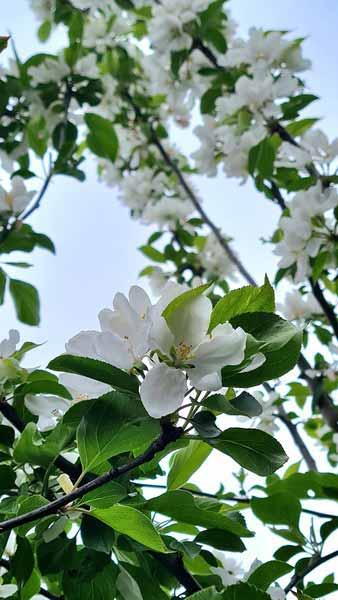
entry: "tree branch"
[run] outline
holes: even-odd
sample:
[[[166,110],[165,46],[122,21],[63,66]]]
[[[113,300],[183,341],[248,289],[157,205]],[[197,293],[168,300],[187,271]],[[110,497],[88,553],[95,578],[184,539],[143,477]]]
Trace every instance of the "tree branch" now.
[[[318,282],[313,280],[313,278],[309,277],[309,280],[313,294],[320,305],[328,321],[332,327],[336,337],[338,340],[338,321],[337,316],[333,307],[326,299],[320,286]]]
[[[0,523],[0,533],[10,530],[23,524],[30,523],[46,516],[56,513],[65,506],[89,492],[100,487],[106,483],[116,479],[142,465],[152,460],[156,454],[166,448],[168,444],[178,439],[182,435],[183,430],[174,426],[169,421],[162,421],[162,433],[149,447],[146,451],[136,458],[128,463],[119,467],[113,468],[104,474],[95,478],[87,483],[67,494],[50,503],[25,514],[9,519]]]
[[[174,575],[179,582],[186,590],[189,596],[201,590],[202,588],[196,580],[186,569],[184,565],[182,556],[179,554],[161,554],[151,551],[150,554],[159,562],[171,573]]]
[[[278,406],[278,417],[288,429],[296,445],[299,449],[309,469],[313,471],[318,471],[315,461],[308,449],[299,433],[296,425],[288,418],[287,414],[283,405]]]
[[[220,497],[219,495],[188,488],[182,486],[179,490],[186,491],[197,496],[215,499],[220,501],[240,503],[250,503],[252,499],[248,497],[234,496],[228,496]],[[302,508],[302,512],[311,515],[319,517],[317,518],[330,519],[335,519],[338,515],[335,515],[309,509]],[[157,489],[162,489],[166,490],[168,486],[160,484],[155,484],[131,481],[132,484],[136,486],[141,487]]]
[[[332,559],[338,556],[338,551],[335,551],[325,556],[314,557],[309,563],[308,566],[299,573],[294,575],[289,583],[284,590],[286,594],[288,593],[304,579],[304,577],[310,573],[319,566]]]
[[[181,185],[197,211],[205,223],[211,230],[226,253],[231,261],[235,264],[238,270],[241,274],[251,285],[255,286],[257,285],[254,279],[246,269],[240,260],[233,251],[222,235],[220,231],[206,213],[200,203],[193,191],[186,181],[181,171],[174,160],[172,160],[154,131],[152,129],[152,142],[158,149],[165,163],[170,167],[177,177]]]

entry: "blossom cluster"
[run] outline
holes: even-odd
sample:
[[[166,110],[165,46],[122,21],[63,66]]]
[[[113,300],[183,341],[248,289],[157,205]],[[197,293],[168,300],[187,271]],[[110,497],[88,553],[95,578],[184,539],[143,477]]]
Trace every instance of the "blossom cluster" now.
[[[307,190],[298,192],[288,204],[289,215],[280,217],[279,226],[283,234],[283,239],[276,244],[275,253],[280,257],[279,268],[286,268],[296,265],[295,283],[303,282],[305,278],[311,274],[311,268],[310,259],[316,257],[322,249],[329,250],[334,250],[334,232],[335,226],[332,211],[338,204],[338,195],[336,189],[332,187],[323,190],[322,184],[319,182]]]
[[[188,381],[196,389],[202,391],[214,391],[222,388],[221,369],[225,366],[232,366],[235,372],[245,372],[259,367],[266,359],[261,352],[250,356],[246,355],[247,334],[240,327],[234,328],[228,323],[219,325],[209,333],[209,328],[212,305],[210,299],[203,294],[197,295],[178,306],[171,316],[164,318],[163,313],[172,301],[188,291],[189,287],[168,282],[157,302],[153,306],[145,291],[136,285],[131,288],[128,300],[122,293],[116,294],[113,303],[113,309],[103,309],[99,315],[101,331],[82,331],[68,342],[66,349],[68,353],[102,360],[127,371],[137,369],[143,371],[143,379],[140,388],[140,397],[145,408],[152,417],[158,418],[176,411],[181,405],[188,390]]]

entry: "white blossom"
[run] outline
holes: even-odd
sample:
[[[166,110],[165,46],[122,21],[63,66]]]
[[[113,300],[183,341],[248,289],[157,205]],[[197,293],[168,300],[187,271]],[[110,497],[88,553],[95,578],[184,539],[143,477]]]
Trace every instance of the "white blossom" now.
[[[155,224],[162,228],[164,225],[173,226],[178,222],[185,222],[194,210],[194,207],[190,200],[185,200],[175,197],[162,197],[158,202],[146,206],[142,215],[142,221],[146,224]]]
[[[32,79],[32,85],[35,86],[48,83],[52,81],[58,83],[70,74],[70,69],[62,56],[60,56],[53,58],[47,58],[42,61],[38,66],[32,66],[28,69],[28,73]]]
[[[192,39],[190,35],[184,31],[184,25],[196,19],[199,13],[206,9],[209,3],[209,0],[165,0],[153,7],[153,17],[150,23],[149,32],[150,39],[155,48],[160,52],[180,51],[191,46]]]
[[[0,212],[9,212],[15,214],[19,214],[27,207],[35,193],[34,191],[27,191],[24,179],[18,176],[16,176],[11,179],[11,187],[10,191],[6,191],[1,185],[0,188]]]
[[[0,359],[5,359],[10,357],[16,350],[17,345],[20,339],[19,331],[11,329],[8,334],[8,339],[3,339],[0,343]]]
[[[230,586],[235,584],[242,578],[243,574],[243,570],[240,564],[233,558],[227,556],[221,552],[214,550],[213,553],[222,566],[216,567],[211,567],[211,570],[214,574],[219,576],[221,580],[224,587]]]
[[[48,431],[54,428],[58,422],[71,405],[71,401],[65,399],[57,396],[42,394],[27,394],[25,397],[25,406],[32,414],[39,417],[37,425],[40,431]]]
[[[51,20],[55,6],[55,0],[30,0],[30,6],[37,19],[41,21]]]
[[[279,153],[279,158],[278,165],[288,167],[294,167],[298,169],[303,169],[312,162],[316,163],[316,167],[320,169],[322,173],[328,175],[330,172],[331,163],[337,160],[338,156],[338,138],[336,138],[330,143],[327,136],[321,129],[310,129],[301,137],[299,147],[287,142],[282,143]]]
[[[202,266],[211,277],[236,279],[234,263],[233,263],[225,252],[219,241],[213,233],[208,235],[208,236],[202,250],[199,255],[200,261]]]
[[[16,593],[18,589],[17,585],[13,584],[2,584],[1,582],[2,578],[0,578],[0,598],[8,598],[12,596]]]
[[[322,310],[319,304],[311,292],[303,295],[296,289],[286,293],[284,303],[279,305],[279,309],[283,314],[287,320],[296,320],[309,318],[315,314],[321,314]]]
[[[323,244],[328,243],[328,227],[323,225],[317,221],[314,226],[313,221],[314,217],[323,215],[338,205],[338,194],[334,188],[330,188],[323,190],[321,184],[317,184],[305,191],[298,192],[289,204],[290,212],[290,216],[282,217],[278,223],[284,235],[282,241],[277,244],[274,251],[277,255],[281,256],[279,263],[279,268],[287,268],[296,263],[297,270],[296,271],[295,282],[300,283],[306,276],[310,274],[310,268],[309,257],[315,257],[318,253]],[[330,221],[327,220],[326,225],[330,226]]]

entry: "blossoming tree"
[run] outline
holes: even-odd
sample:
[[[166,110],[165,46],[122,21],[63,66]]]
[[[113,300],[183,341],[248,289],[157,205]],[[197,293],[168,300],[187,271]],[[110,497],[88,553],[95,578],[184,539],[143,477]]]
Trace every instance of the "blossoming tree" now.
[[[0,253],[4,255],[0,272],[0,304],[12,297],[19,321],[33,326],[39,324],[39,293],[30,283],[8,276],[6,265],[24,267],[28,263],[11,260],[11,252],[32,253],[37,246],[53,252],[53,241],[30,226],[29,217],[40,206],[52,180],[62,174],[85,181],[85,161],[95,160],[101,184],[118,187],[120,199],[134,218],[153,228],[141,251],[150,262],[140,275],[148,279],[152,296],[135,284],[127,297],[117,291],[111,307],[100,310],[98,330],[81,331],[66,343],[65,352],[38,370],[22,366],[22,359],[37,346],[3,325],[0,353],[0,597],[81,600],[159,600],[188,597],[197,600],[268,600],[325,598],[337,591],[331,560],[338,556],[336,502],[338,498],[338,407],[335,403],[338,321],[335,309],[337,289],[338,139],[330,141],[314,119],[301,114],[317,97],[306,89],[304,73],[311,65],[302,55],[302,41],[280,31],[250,30],[245,40],[239,37],[224,0],[30,0],[39,24],[38,35],[42,44],[56,27],[67,31],[67,44],[57,55],[41,52],[22,62],[14,40],[10,51],[7,37],[0,38],[3,62],[0,83],[0,154],[3,180],[0,189]],[[251,177],[264,202],[274,202],[280,209],[280,218],[269,242],[281,261],[273,283],[265,277],[257,284],[225,233],[208,217],[208,206],[194,186],[194,173],[214,177],[221,172],[242,182]],[[192,156],[184,156],[172,143],[172,122],[187,128],[193,110],[201,124],[193,130],[201,146]],[[212,494],[189,481],[213,453],[221,467]],[[282,280],[288,287],[284,305],[276,307],[274,289]],[[272,549],[269,560],[262,563],[260,535]],[[246,548],[257,558],[250,566],[246,562]],[[227,473],[222,454],[233,460]]]

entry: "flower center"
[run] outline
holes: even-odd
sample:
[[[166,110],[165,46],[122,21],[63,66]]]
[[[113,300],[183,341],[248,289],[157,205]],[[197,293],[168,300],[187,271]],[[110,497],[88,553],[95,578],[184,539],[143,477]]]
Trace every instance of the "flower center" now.
[[[185,343],[182,340],[176,348],[176,355],[178,359],[183,361],[187,359],[190,355],[191,354],[192,346]]]

